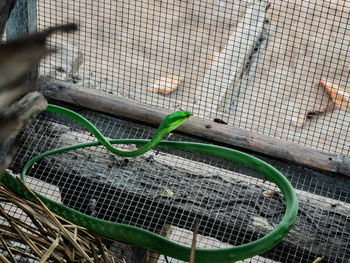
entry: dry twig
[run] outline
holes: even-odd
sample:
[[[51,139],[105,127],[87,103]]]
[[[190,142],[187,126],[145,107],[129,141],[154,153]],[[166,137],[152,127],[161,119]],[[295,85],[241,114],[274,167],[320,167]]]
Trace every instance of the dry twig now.
[[[195,254],[197,238],[199,225],[199,221],[197,220],[196,219],[193,232],[193,236],[191,248],[190,261],[190,263],[194,263],[195,261]]]

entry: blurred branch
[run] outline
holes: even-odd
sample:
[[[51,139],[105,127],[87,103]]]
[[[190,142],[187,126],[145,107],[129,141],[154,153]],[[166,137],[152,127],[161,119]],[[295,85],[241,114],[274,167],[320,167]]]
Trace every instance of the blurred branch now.
[[[13,138],[24,128],[41,112],[46,109],[47,105],[46,99],[38,92],[30,92],[17,102],[8,107],[0,113],[0,127],[3,127],[0,131],[0,145],[4,145],[7,141]]]
[[[53,52],[53,50],[46,48],[46,39],[52,34],[58,31],[69,32],[77,29],[77,26],[73,24],[66,24],[68,25],[59,26],[50,28],[42,32],[38,32],[22,38],[8,42],[4,44],[0,45],[0,92],[12,85],[19,82],[24,77],[35,67],[38,65],[41,59]]]
[[[49,36],[57,31],[68,32],[76,30],[77,26],[73,24],[67,24],[67,25],[52,27],[46,30],[0,44],[0,137],[0,147],[13,138],[22,130],[41,112],[47,108],[47,102],[43,95],[36,91],[39,83],[36,80],[29,82],[27,78],[28,74],[39,65],[40,60],[54,51],[46,47],[46,41]],[[2,34],[4,29],[3,20],[7,20],[9,15],[5,16],[2,12],[6,10],[11,11],[14,6],[9,6],[9,1],[0,1],[0,29]],[[12,156],[8,156],[4,162],[0,164],[0,173],[6,168]],[[14,1],[11,3],[14,5]]]

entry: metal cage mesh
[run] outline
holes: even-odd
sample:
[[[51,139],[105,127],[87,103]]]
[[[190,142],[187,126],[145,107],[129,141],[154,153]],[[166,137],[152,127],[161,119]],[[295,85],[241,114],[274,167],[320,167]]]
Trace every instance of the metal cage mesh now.
[[[234,0],[181,1],[177,0],[157,1],[65,1],[49,1],[37,0],[37,28],[41,30],[53,25],[74,22],[79,23],[79,31],[70,35],[56,35],[50,38],[49,45],[59,51],[40,64],[39,73],[83,87],[132,99],[138,102],[169,109],[185,109],[204,119],[224,121],[231,125],[300,144],[324,152],[349,155],[348,76],[350,69],[348,52],[350,44],[349,21],[350,7],[347,1],[330,1]],[[36,178],[28,180],[32,186],[52,198],[90,215],[138,226],[156,232],[166,231],[168,238],[189,245],[191,241],[194,219],[201,219],[202,234],[198,246],[216,248],[246,243],[266,234],[268,228],[276,225],[283,214],[284,202],[273,185],[265,181],[249,169],[207,156],[157,149],[140,158],[128,159],[112,156],[100,146],[45,159],[33,167],[29,174]],[[301,203],[296,225],[286,241],[266,254],[244,262],[312,262],[318,256],[326,255],[324,262],[350,262],[349,180],[345,179],[334,180],[318,172],[267,159],[286,175],[296,189]],[[43,151],[63,145],[94,140],[91,134],[82,130],[69,120],[45,113],[32,123],[17,139],[23,145],[11,169],[17,173],[27,159]],[[83,112],[108,138],[151,138],[155,129],[95,113]],[[175,134],[167,140],[196,140]],[[341,94],[341,104],[327,88],[331,88]],[[264,192],[270,190],[272,197],[264,196]],[[162,256],[158,262],[166,262]]]
[[[101,146],[70,152],[47,158],[35,164],[29,172],[28,182],[30,186],[48,197],[61,202],[82,212],[108,220],[121,222],[137,226],[157,233],[166,232],[166,237],[178,242],[190,246],[194,221],[198,218],[202,230],[198,243],[199,247],[213,248],[226,247],[246,243],[264,235],[274,228],[282,218],[285,206],[284,201],[275,185],[266,181],[255,172],[243,166],[205,155],[172,150],[155,149],[140,157],[128,159],[115,156],[109,153]],[[350,257],[349,182],[338,184],[326,180],[322,174],[270,160],[269,162],[281,170],[288,178],[296,189],[300,203],[299,217],[288,240],[266,254],[243,262],[312,262],[317,256],[328,255],[324,262],[347,262]],[[45,150],[69,144],[86,142],[96,140],[90,134],[71,121],[50,113],[45,113],[31,124],[16,140],[21,146],[11,168],[15,172],[19,172],[24,163],[34,156]],[[95,113],[83,111],[83,115],[90,120],[109,138],[151,138],[156,129]],[[174,134],[168,140],[192,141],[196,139]],[[297,241],[300,235],[310,240],[306,248]],[[325,248],[316,255],[314,250],[326,244]],[[157,262],[166,262],[162,255]],[[174,259],[168,259],[169,262],[179,262]],[[298,236],[293,244],[293,235]],[[134,146],[121,146],[129,148]]]
[[[328,109],[332,102],[331,97],[319,83],[325,81],[334,88],[346,91],[348,84],[349,60],[347,55],[350,41],[349,18],[350,7],[347,1],[319,1],[315,0],[301,1],[232,1],[228,0],[206,1],[63,1],[38,1],[37,2],[38,13],[37,20],[38,29],[42,29],[54,24],[74,21],[80,25],[80,31],[72,36],[53,36],[50,43],[63,51],[42,64],[40,72],[86,87],[127,97],[136,101],[170,109],[182,108],[192,111],[195,115],[212,120],[216,118],[238,127],[305,145],[318,150],[332,153],[349,154],[349,120],[346,108]]]

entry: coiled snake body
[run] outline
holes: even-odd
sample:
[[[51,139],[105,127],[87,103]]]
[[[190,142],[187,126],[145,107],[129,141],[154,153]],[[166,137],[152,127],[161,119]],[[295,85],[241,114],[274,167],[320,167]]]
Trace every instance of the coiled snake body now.
[[[120,156],[131,157],[141,155],[156,146],[177,149],[192,152],[198,152],[223,158],[243,164],[259,172],[277,185],[281,191],[286,201],[286,210],[283,218],[278,226],[265,236],[249,243],[230,248],[218,249],[208,249],[196,248],[195,262],[218,262],[230,262],[245,259],[265,252],[275,246],[289,231],[296,219],[298,208],[298,201],[294,190],[290,183],[280,172],[270,165],[259,159],[239,151],[219,146],[199,143],[185,142],[169,142],[161,141],[162,137],[173,130],[186,121],[192,114],[186,111],[178,111],[165,117],[162,121],[155,136],[151,140],[131,139],[125,139],[107,140],[96,127],[79,114],[65,108],[49,104],[46,110],[62,114],[78,122],[95,135],[98,141],[62,147],[40,154],[29,161],[22,170],[21,179],[25,182],[25,174],[34,163],[47,156],[80,148],[103,145],[113,153]],[[92,217],[49,199],[39,193],[35,193],[46,205],[51,211],[80,226],[84,227],[90,231],[109,238],[134,244],[161,254],[185,261],[189,260],[191,248],[174,242],[157,234],[133,226],[104,220]],[[1,177],[3,183],[18,195],[31,201],[36,201],[10,173],[6,172]],[[140,144],[144,146],[134,151],[124,151],[116,149],[112,144]]]

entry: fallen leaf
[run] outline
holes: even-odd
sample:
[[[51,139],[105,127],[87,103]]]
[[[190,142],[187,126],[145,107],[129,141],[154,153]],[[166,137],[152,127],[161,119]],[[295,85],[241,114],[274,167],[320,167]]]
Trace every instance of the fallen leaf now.
[[[311,119],[315,116],[322,114],[326,114],[328,112],[332,111],[337,108],[348,108],[350,101],[350,94],[342,89],[337,85],[333,83],[322,80],[321,79],[319,83],[321,87],[323,87],[330,98],[331,102],[326,106],[321,107],[318,109],[307,110],[297,115],[292,117],[291,124],[296,127],[300,128],[304,125],[307,119]]]
[[[322,261],[323,259],[323,257],[319,257],[317,258],[312,262],[314,263],[318,263]]]
[[[166,95],[178,89],[179,85],[184,81],[184,77],[182,76],[170,74],[167,75],[162,77],[154,82],[152,86],[148,89],[149,91],[157,94],[159,94],[157,93]]]
[[[321,87],[323,87],[326,91],[327,93],[330,97],[336,108],[347,107],[349,106],[350,98],[350,94],[346,92],[346,91],[342,89],[337,85],[333,83],[321,80],[320,83]]]
[[[265,190],[267,191],[263,191],[263,195],[268,198],[277,197],[279,196],[279,193],[277,191],[271,190]]]

